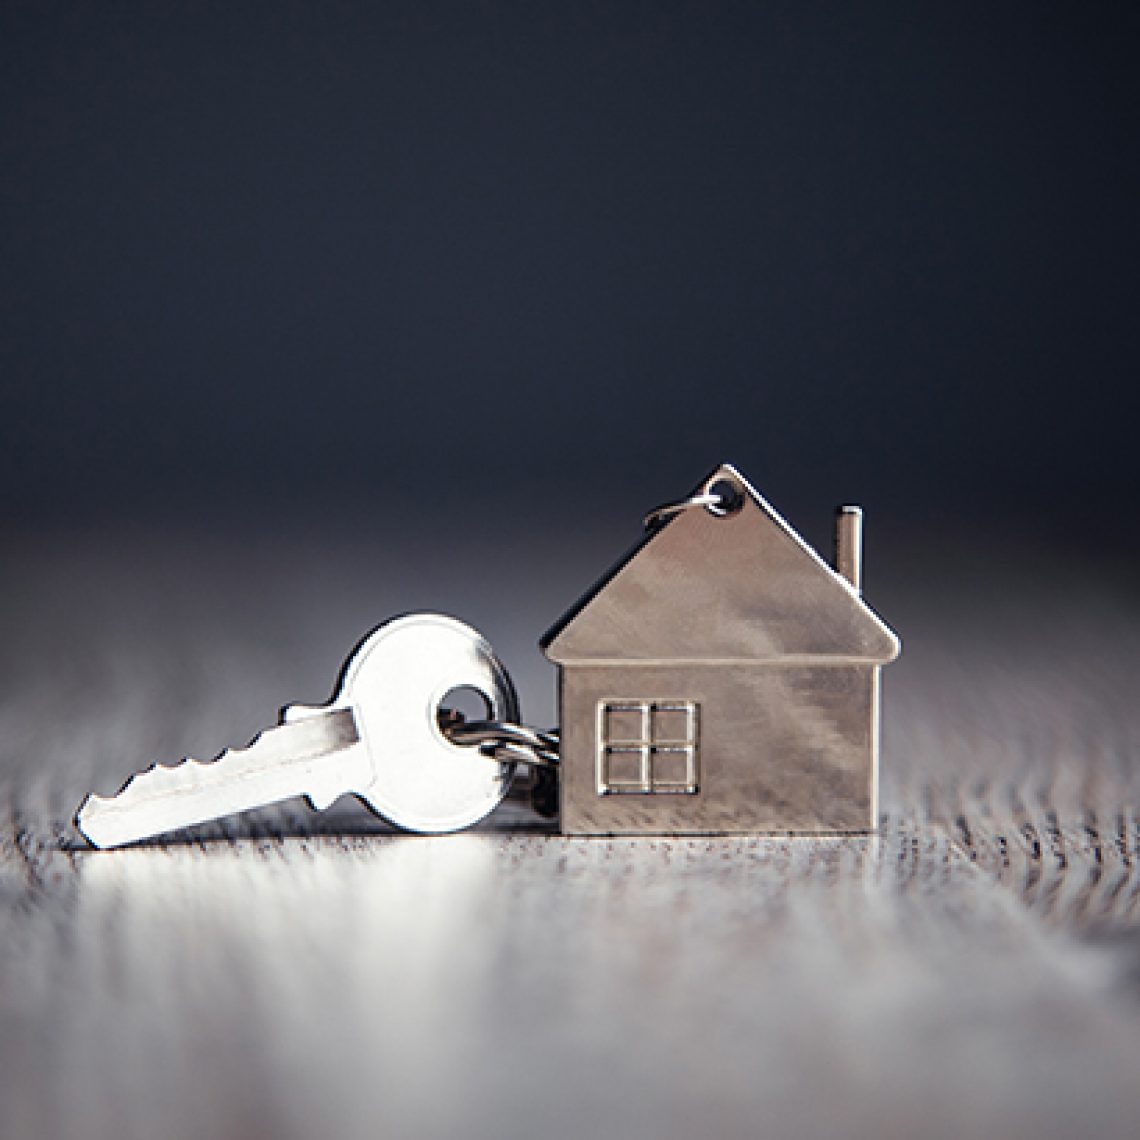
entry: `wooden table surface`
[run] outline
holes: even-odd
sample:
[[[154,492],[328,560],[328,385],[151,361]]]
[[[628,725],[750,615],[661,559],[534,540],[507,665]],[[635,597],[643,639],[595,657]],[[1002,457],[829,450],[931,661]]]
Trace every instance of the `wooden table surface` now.
[[[397,551],[335,535],[183,535],[123,529],[9,535],[0,586],[0,1136],[101,1138],[442,1136],[1135,1137],[1140,1130],[1140,593],[1125,566],[1056,560],[1043,549],[930,548],[870,554],[868,597],[904,637],[904,657],[885,673],[883,825],[878,839],[563,840],[516,808],[461,836],[425,838],[394,834],[350,801],[318,817],[297,802],[199,830],[188,838],[112,853],[86,851],[69,820],[86,791],[112,792],[135,768],[244,742],[288,700],[324,700],[345,650],[372,624],[395,611],[443,608],[481,627],[511,666],[530,720],[553,716],[553,674],[533,646],[538,634],[616,553],[610,532],[505,553],[411,537]]]

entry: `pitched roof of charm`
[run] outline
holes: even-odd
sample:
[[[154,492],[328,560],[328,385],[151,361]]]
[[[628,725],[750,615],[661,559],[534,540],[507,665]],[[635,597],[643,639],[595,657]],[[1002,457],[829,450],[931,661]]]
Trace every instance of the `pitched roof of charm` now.
[[[739,491],[739,507],[729,514],[717,514],[703,507],[682,510],[650,530],[643,539],[548,631],[540,643],[548,658],[558,663],[725,661],[841,661],[883,664],[899,655],[900,640],[863,601],[857,590],[819,557],[738,471],[726,464],[717,468],[693,490],[696,498],[723,481]]]

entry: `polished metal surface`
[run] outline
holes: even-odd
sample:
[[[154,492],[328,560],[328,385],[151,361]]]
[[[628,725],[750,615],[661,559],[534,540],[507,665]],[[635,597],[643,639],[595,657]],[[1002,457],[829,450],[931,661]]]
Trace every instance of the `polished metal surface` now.
[[[482,693],[494,718],[510,723],[518,719],[517,700],[508,675],[486,641],[476,631],[454,619],[435,614],[415,614],[389,621],[365,638],[345,663],[336,697],[327,706],[290,706],[282,712],[282,723],[262,733],[247,749],[227,751],[210,764],[188,759],[173,768],[157,766],[133,778],[115,798],[88,796],[76,818],[81,831],[97,847],[112,847],[304,794],[315,808],[325,808],[341,795],[353,793],[393,824],[418,832],[449,832],[465,827],[489,814],[504,799],[514,766],[447,739],[437,721],[441,701],[452,688],[471,687]]]
[[[863,601],[857,589],[861,512],[843,512],[839,537],[849,578],[825,564],[736,470],[726,465],[712,471],[676,509],[665,507],[638,548],[599,583],[544,637],[543,649],[560,666],[561,824],[566,833],[867,832],[877,826],[880,667],[898,656],[899,639]],[[691,707],[692,736],[681,741],[657,733],[649,714],[635,740],[608,738],[609,710]],[[725,486],[736,492],[732,510],[723,509]]]

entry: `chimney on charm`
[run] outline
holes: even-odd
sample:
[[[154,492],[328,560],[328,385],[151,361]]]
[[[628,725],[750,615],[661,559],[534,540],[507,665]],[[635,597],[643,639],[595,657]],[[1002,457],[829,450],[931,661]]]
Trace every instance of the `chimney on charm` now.
[[[850,583],[857,592],[861,592],[862,564],[862,529],[863,513],[862,508],[856,505],[845,505],[838,508],[836,514],[835,545],[835,570]]]

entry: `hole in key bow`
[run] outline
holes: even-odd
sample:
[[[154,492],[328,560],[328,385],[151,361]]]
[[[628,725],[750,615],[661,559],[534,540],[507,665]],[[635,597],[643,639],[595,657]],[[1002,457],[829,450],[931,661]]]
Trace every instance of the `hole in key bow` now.
[[[486,721],[491,719],[493,711],[490,699],[480,690],[472,686],[458,686],[448,691],[441,700],[437,710],[437,723],[446,736],[450,727],[473,721]]]

